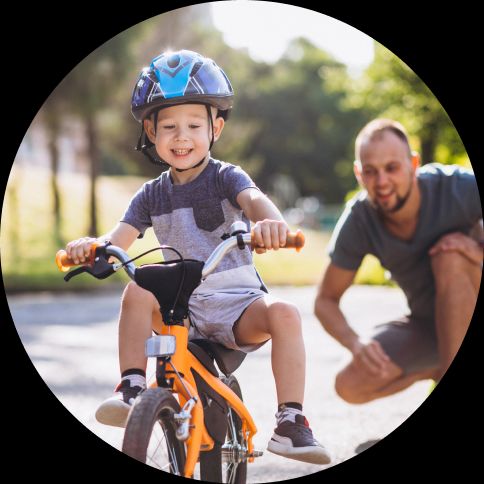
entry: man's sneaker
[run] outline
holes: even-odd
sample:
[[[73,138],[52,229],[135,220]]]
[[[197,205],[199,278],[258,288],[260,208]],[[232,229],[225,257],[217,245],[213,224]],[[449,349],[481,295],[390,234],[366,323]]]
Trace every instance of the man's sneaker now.
[[[97,421],[106,425],[121,427],[125,427],[129,411],[136,398],[143,388],[139,386],[130,386],[130,382],[129,379],[123,379],[120,384],[116,387],[114,395],[103,402],[98,408],[95,415]]]
[[[280,423],[274,431],[274,433],[268,445],[268,451],[284,457],[314,464],[329,464],[331,460],[329,452],[314,438],[308,422],[303,415],[295,415],[295,423],[289,420],[285,420]]]

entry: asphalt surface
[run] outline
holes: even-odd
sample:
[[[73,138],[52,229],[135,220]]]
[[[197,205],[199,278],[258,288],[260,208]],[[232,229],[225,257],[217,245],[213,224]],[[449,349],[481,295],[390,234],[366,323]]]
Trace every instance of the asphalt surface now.
[[[252,483],[280,481],[315,473],[350,459],[376,441],[388,435],[410,416],[428,396],[430,382],[420,382],[396,395],[362,405],[350,405],[341,400],[336,394],[333,387],[335,374],[349,358],[349,353],[326,334],[312,313],[315,287],[281,287],[271,289],[272,294],[296,304],[302,315],[307,358],[306,392],[304,409],[316,438],[330,450],[334,459],[329,466],[320,466],[291,461],[265,451],[275,424],[276,396],[270,361],[270,343],[248,356],[235,374],[241,384],[244,400],[259,428],[254,440],[256,449],[265,450],[264,455],[248,466],[248,481]],[[8,302],[15,325],[26,350],[38,372],[58,399],[76,418],[101,439],[119,450],[122,442],[122,430],[105,426],[94,421],[94,412],[98,404],[110,395],[119,378],[117,356],[117,322],[121,289],[101,294],[52,294],[48,293],[8,296]],[[353,286],[345,295],[342,301],[344,312],[356,331],[364,333],[373,325],[401,315],[406,309],[405,299],[399,289]]]

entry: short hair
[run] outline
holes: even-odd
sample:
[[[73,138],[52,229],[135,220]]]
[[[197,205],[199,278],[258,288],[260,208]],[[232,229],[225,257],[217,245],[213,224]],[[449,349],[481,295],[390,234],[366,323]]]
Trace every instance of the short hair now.
[[[389,119],[381,118],[377,118],[366,124],[361,130],[357,136],[355,143],[355,159],[357,160],[361,159],[359,153],[362,145],[365,143],[382,138],[385,132],[391,132],[401,139],[407,147],[409,156],[411,157],[412,153],[409,142],[407,133],[403,125],[396,121]]]

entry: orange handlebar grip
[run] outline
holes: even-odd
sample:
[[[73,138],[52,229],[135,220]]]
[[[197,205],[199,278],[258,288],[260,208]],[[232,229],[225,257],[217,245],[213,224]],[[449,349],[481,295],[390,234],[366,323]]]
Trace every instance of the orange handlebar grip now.
[[[286,244],[283,248],[295,248],[297,252],[301,252],[299,251],[304,247],[305,241],[305,237],[302,231],[298,229],[295,233],[291,232],[287,235]]]
[[[302,249],[305,243],[305,237],[302,231],[298,229],[296,232],[288,232],[286,239],[286,245],[282,248],[294,248],[298,253]],[[252,231],[252,246],[255,247],[254,235]]]
[[[96,249],[99,245],[98,243],[94,243],[91,245],[89,259],[81,264],[77,264],[71,259],[67,255],[66,251],[63,249],[59,250],[56,254],[55,262],[60,271],[66,272],[72,267],[78,265],[93,265],[95,256]]]
[[[61,249],[56,254],[55,262],[59,270],[63,272],[68,272],[69,268],[75,265],[76,265],[72,260],[67,257],[67,254],[65,250]]]

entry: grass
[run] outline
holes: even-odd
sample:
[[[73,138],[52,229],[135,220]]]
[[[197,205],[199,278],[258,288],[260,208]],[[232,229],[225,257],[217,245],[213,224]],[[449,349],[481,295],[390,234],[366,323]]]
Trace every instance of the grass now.
[[[117,274],[104,281],[94,281],[85,274],[66,284],[54,263],[55,254],[63,245],[56,241],[54,234],[49,172],[31,167],[27,170],[14,164],[8,183],[3,205],[0,241],[4,284],[7,291],[82,289],[108,285],[127,281],[126,274]],[[290,250],[271,251],[254,257],[255,264],[264,281],[269,285],[311,285],[317,283],[328,260],[326,249],[330,233],[304,229],[307,244],[300,253]],[[59,175],[62,200],[62,237],[65,242],[85,235],[88,224],[88,179],[80,174],[69,173]],[[145,180],[137,177],[100,177],[98,184],[99,226],[101,232],[105,232],[115,225],[123,213],[130,198]],[[367,257],[357,276],[356,282],[366,284],[379,284],[386,283],[383,270],[376,259]],[[151,229],[131,247],[130,254],[135,255],[159,245]],[[156,252],[145,257],[142,262],[152,262],[160,260],[160,254]]]

